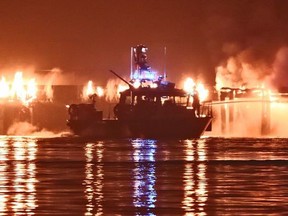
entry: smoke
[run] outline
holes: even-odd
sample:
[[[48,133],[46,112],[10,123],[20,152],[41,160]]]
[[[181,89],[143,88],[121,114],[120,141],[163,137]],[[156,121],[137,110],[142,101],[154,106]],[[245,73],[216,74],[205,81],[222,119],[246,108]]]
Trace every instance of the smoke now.
[[[41,77],[39,77],[40,83],[40,84],[49,85],[67,85],[80,84],[83,82],[84,78],[78,75],[77,77],[76,77],[74,72],[65,72],[65,73],[59,68],[53,68],[50,70],[48,70],[41,73],[37,73],[41,75]]]
[[[286,1],[270,1],[256,0],[254,1],[217,1],[212,4],[208,2],[204,3],[203,8],[204,13],[203,18],[204,24],[203,29],[204,39],[207,44],[208,59],[207,64],[210,63],[213,68],[217,68],[217,72],[216,76],[217,82],[217,87],[221,86],[220,81],[223,81],[223,86],[233,86],[246,85],[254,87],[264,83],[267,86],[271,87],[273,64],[277,51],[287,44],[287,14],[284,8],[288,7]],[[230,64],[234,65],[232,70]]]
[[[281,48],[280,48],[276,54],[276,56],[273,65],[272,64],[273,69],[273,73],[271,78],[271,82],[273,86],[279,89],[280,89],[284,87],[288,88],[288,82],[287,78],[288,72],[288,47],[283,47]]]
[[[227,136],[262,136],[264,127],[269,127],[269,132],[264,135],[284,137],[287,136],[288,118],[286,112],[288,108],[288,99],[278,96],[278,100],[274,101],[269,97],[263,99],[266,100],[270,100],[270,103],[261,102],[262,97],[254,98],[247,98],[241,99],[247,101],[242,101],[238,98],[235,99],[230,103],[215,105],[213,109],[214,113],[213,131],[212,135]],[[282,46],[272,54],[274,57],[271,62],[265,60],[260,56],[256,55],[252,49],[241,51],[237,50],[237,54],[229,49],[224,50],[231,55],[218,66],[216,68],[216,87],[218,91],[222,87],[240,88],[244,86],[248,88],[263,88],[276,92],[283,91],[287,92],[288,88],[288,83],[287,79],[288,71],[288,47]],[[249,102],[250,99],[255,99],[260,102]]]
[[[27,122],[16,122],[12,124],[7,131],[7,135],[27,136],[46,137],[60,137],[64,135],[62,134],[68,134],[68,132],[64,131],[59,133],[55,133],[51,131],[49,131],[45,129],[40,130],[35,126]]]
[[[72,71],[65,72],[61,69],[56,67],[51,69],[46,69],[44,70],[36,68],[36,66],[32,65],[28,65],[30,66],[26,66],[4,67],[0,66],[0,76],[4,76],[7,80],[13,80],[14,76],[17,71],[21,71],[23,74],[23,78],[28,79],[35,78],[38,85],[79,85],[84,83],[87,78],[87,77],[77,74],[76,76],[76,73]]]
[[[274,54],[274,58],[272,62],[266,61],[263,58],[256,56],[253,50],[246,50],[242,51],[235,55],[229,57],[216,67],[216,89],[223,87],[239,88],[244,86],[248,88],[263,87],[278,90],[284,87],[288,88],[288,82],[286,78],[288,74],[288,47],[284,46],[279,48]]]
[[[13,124],[9,127],[9,128],[7,132],[7,135],[29,135],[36,131],[37,131],[37,127],[34,126],[27,122],[18,122]]]
[[[262,59],[257,59],[254,54],[252,50],[244,50],[237,54],[238,55],[230,56],[228,59],[223,61],[220,65],[216,67],[216,87],[218,90],[222,87],[228,87],[235,88],[239,87],[244,86],[248,88],[260,87],[270,85],[268,80],[271,75],[272,70],[272,66],[267,63]]]

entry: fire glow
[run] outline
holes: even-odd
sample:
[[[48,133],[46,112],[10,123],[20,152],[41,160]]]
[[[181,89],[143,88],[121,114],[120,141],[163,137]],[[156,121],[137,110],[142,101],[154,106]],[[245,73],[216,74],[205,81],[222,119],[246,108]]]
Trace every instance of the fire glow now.
[[[121,94],[119,93],[124,91],[130,88],[129,87],[128,85],[127,85],[119,84],[117,88],[117,95]]]
[[[220,104],[214,103],[214,114],[216,117],[213,126],[213,133],[218,135],[239,136],[254,136],[271,135],[287,137],[287,126],[288,118],[286,113],[288,101],[288,90],[287,73],[288,47],[282,47],[275,53],[274,62],[268,63],[256,58],[251,58],[251,54],[250,50],[244,50],[239,53],[228,58],[216,67],[216,89],[221,100]]]
[[[202,83],[195,83],[193,79],[189,77],[187,78],[186,78],[184,82],[184,86],[183,88],[187,93],[192,95],[196,93],[198,93],[200,102],[202,102],[206,100],[209,94],[209,92]]]
[[[104,95],[104,90],[103,88],[99,86],[96,87],[95,88],[93,83],[90,79],[85,87],[84,85],[83,92],[83,97],[84,99],[88,99],[91,96],[95,94],[99,97],[105,96]]]
[[[23,75],[21,71],[17,72],[16,71],[13,82],[8,82],[4,76],[2,76],[0,83],[0,99],[4,100],[13,101],[19,101],[23,103],[25,105],[27,105],[37,98],[37,90],[38,92],[37,85],[35,79],[31,79],[28,81],[23,80]]]

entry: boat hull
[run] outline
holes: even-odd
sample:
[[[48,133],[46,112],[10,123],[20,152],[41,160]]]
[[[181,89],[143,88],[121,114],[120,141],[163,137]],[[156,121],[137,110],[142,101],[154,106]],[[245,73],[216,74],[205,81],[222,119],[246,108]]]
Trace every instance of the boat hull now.
[[[110,138],[177,138],[182,139],[195,138],[199,138],[209,126],[211,124],[212,118],[210,117],[202,117],[200,118],[195,118],[187,120],[157,120],[151,120],[141,121],[133,120],[129,121],[111,120],[92,121],[69,120],[68,125],[74,134],[85,137]]]

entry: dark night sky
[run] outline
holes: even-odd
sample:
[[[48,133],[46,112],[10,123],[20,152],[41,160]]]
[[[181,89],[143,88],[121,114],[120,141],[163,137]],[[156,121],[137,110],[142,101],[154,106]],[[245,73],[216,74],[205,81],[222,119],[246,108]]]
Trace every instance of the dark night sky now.
[[[153,69],[161,70],[164,64],[163,49],[167,46],[167,68],[168,76],[172,79],[177,79],[186,74],[194,76],[201,75],[206,82],[213,83],[215,75],[215,67],[228,57],[249,49],[249,57],[247,61],[253,61],[259,59],[271,62],[277,49],[287,44],[288,36],[288,1],[282,0],[153,0],[90,0],[71,0],[67,1],[57,0],[25,0],[0,0],[0,68],[30,65],[35,66],[39,70],[58,67],[65,73],[74,73],[104,82],[110,77],[114,77],[107,70],[112,69],[123,75],[129,75],[130,65],[130,47],[142,43],[149,47],[148,60]]]

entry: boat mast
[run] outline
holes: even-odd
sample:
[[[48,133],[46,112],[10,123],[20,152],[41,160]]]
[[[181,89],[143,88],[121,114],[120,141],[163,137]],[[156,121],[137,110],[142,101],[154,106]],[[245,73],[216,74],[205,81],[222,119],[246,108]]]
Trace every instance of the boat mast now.
[[[164,80],[165,82],[167,77],[166,70],[166,45],[164,48],[164,78],[163,76]]]
[[[147,51],[149,49],[145,46],[141,44],[134,47],[133,46],[132,52],[133,58],[131,57],[131,68],[133,68],[132,73],[132,79],[140,79],[138,80],[146,79],[150,79],[151,73],[151,68],[148,64],[147,59]],[[134,59],[134,68],[132,65],[133,65],[133,61]]]
[[[131,47],[130,58],[130,71],[131,69],[130,74],[130,80],[134,79],[133,78],[133,72],[134,74],[133,69],[134,69],[133,64],[133,47]]]

